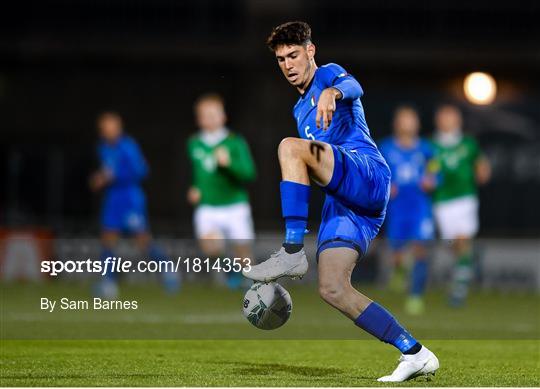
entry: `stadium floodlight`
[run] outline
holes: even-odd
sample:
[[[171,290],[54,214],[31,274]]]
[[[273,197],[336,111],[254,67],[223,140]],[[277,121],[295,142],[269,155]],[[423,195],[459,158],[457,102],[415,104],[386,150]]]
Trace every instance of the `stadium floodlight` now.
[[[469,102],[479,105],[487,105],[492,103],[496,97],[497,87],[495,79],[490,74],[482,72],[473,72],[466,76],[464,83],[464,93]]]

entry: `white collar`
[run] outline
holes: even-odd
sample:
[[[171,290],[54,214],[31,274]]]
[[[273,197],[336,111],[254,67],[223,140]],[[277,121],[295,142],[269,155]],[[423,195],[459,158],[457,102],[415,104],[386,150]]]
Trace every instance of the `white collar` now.
[[[463,137],[461,129],[451,132],[445,132],[437,131],[436,136],[436,138],[437,142],[443,146],[447,147],[451,147],[456,145],[461,142],[461,141]]]
[[[219,129],[211,132],[206,132],[202,130],[200,132],[200,140],[208,146],[212,147],[218,144],[223,140],[229,135],[229,132],[227,128],[223,127]]]

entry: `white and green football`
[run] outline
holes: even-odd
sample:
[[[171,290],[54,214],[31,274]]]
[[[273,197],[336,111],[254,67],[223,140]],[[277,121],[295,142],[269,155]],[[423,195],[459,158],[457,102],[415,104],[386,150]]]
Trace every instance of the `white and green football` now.
[[[265,283],[257,282],[246,292],[243,302],[243,313],[250,323],[260,329],[269,330],[275,329],[286,323],[290,316],[292,309],[292,300],[288,291],[276,282]]]

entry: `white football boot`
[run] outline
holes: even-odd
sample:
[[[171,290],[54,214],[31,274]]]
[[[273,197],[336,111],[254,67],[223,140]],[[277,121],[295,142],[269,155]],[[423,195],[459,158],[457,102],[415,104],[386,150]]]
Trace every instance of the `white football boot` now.
[[[411,355],[407,355],[403,354],[399,359],[399,363],[397,367],[391,375],[385,376],[378,379],[379,382],[401,382],[420,376],[425,376],[434,375],[439,367],[439,362],[437,358],[430,350],[423,346],[417,354]]]
[[[304,249],[292,254],[287,253],[283,247],[277,252],[272,254],[270,258],[260,264],[252,266],[249,270],[244,269],[242,273],[244,276],[252,280],[262,282],[268,282],[273,281],[281,277],[287,276],[293,278],[293,279],[300,278],[305,275],[308,269],[308,263]]]

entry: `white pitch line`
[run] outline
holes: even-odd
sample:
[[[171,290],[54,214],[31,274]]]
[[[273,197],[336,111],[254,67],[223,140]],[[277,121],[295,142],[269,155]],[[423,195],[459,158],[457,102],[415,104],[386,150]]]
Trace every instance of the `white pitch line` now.
[[[246,319],[239,313],[225,312],[227,313],[199,314],[182,314],[172,315],[150,314],[117,314],[113,316],[107,315],[64,315],[60,316],[49,313],[4,313],[0,319],[4,324],[8,322],[49,322],[60,323],[64,322],[75,323],[115,323],[172,324],[200,325],[217,324],[237,324],[244,323]],[[513,333],[539,333],[539,327],[533,323],[515,323],[504,330]],[[416,330],[445,331],[454,332],[457,328],[451,323],[446,323],[438,323],[436,327],[426,325],[422,323],[415,323],[412,327]],[[464,331],[500,331],[500,328],[494,328],[486,327],[485,323],[474,323],[460,329]],[[331,321],[327,323],[317,322],[316,327],[323,327],[327,328],[336,327],[343,328],[345,323]],[[310,327],[315,326],[311,320],[301,320],[302,323],[296,322],[304,327]]]

